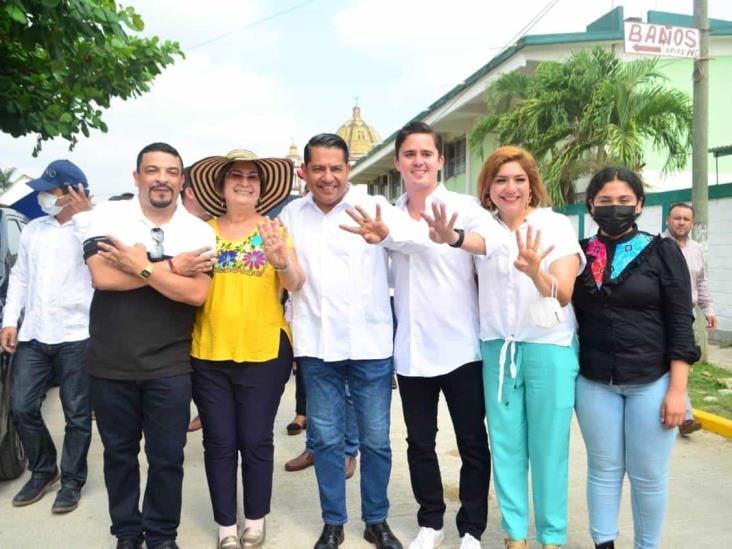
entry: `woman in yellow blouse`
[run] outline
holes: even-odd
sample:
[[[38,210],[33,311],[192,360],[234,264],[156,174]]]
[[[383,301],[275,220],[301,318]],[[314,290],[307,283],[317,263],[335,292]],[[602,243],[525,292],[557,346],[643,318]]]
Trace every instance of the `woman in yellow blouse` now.
[[[285,159],[258,159],[248,151],[234,151],[223,157],[209,157],[195,163],[190,170],[192,188],[198,200],[215,218],[210,222],[217,235],[217,254],[211,290],[195,321],[191,354],[193,366],[193,395],[203,423],[204,461],[215,520],[219,528],[219,549],[260,546],[265,538],[265,517],[270,511],[273,464],[273,422],[292,364],[291,336],[280,301],[283,289],[296,292],[304,283],[305,277],[283,227],[263,215],[289,195],[292,179],[292,163]],[[245,524],[240,541],[237,530],[237,465],[240,452],[242,461]]]

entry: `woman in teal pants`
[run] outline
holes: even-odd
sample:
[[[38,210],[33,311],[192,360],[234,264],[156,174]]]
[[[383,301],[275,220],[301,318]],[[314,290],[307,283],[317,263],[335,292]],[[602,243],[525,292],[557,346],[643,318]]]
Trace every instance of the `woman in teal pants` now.
[[[534,159],[527,151],[517,147],[500,147],[485,162],[478,179],[478,197],[483,207],[494,214],[495,220],[482,235],[455,231],[444,210],[433,209],[434,217],[429,218],[433,240],[455,244],[456,238],[462,238],[462,248],[476,254],[476,268],[479,280],[480,325],[486,407],[496,490],[508,549],[527,547],[529,518],[528,481],[530,467],[537,538],[544,548],[554,548],[566,543],[568,458],[569,436],[578,367],[575,333],[576,323],[570,302],[576,276],[582,271],[585,261],[569,218],[552,211]]]

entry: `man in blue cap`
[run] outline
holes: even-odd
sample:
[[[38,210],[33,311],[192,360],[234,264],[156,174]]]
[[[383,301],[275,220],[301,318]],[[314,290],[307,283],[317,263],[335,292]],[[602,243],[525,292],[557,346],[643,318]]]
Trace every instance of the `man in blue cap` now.
[[[65,437],[60,465],[61,487],[51,509],[55,513],[70,512],[78,506],[81,489],[87,479],[87,455],[91,439],[89,381],[86,364],[89,335],[89,308],[93,291],[88,270],[84,263],[79,232],[72,217],[79,211],[91,207],[86,194],[88,186],[84,173],[69,160],[56,160],[48,166],[41,177],[26,183],[37,193],[40,207],[47,215],[31,221],[22,232],[17,260],[11,271],[0,335],[2,349],[16,356],[11,379],[10,411],[28,457],[31,477],[11,502],[15,506],[25,506],[38,501],[59,478],[56,448],[41,415],[41,407],[49,382],[55,379],[59,381],[61,402],[66,420]],[[22,327],[17,327],[22,312],[24,316]]]

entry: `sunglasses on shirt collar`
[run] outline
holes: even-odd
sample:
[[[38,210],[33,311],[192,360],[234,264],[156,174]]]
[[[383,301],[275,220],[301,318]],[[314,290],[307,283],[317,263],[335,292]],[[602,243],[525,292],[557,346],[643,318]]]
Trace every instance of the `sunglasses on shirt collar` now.
[[[164,249],[163,245],[164,239],[164,232],[161,228],[157,227],[150,228],[150,234],[155,244],[154,248],[150,253],[150,259],[162,259],[164,256]]]

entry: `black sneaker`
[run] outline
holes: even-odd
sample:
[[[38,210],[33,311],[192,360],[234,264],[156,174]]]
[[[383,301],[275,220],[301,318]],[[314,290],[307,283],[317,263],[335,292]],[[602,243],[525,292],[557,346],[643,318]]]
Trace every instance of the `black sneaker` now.
[[[67,513],[72,511],[78,507],[80,496],[80,489],[69,486],[62,486],[56,497],[52,507],[52,512],[58,514]]]
[[[58,471],[51,476],[41,475],[32,475],[30,480],[25,484],[12,500],[12,505],[18,507],[29,505],[41,499],[49,487],[59,480]]]
[[[385,519],[383,522],[372,524],[366,524],[364,532],[364,538],[371,543],[375,544],[378,549],[404,549],[401,543],[396,537],[390,529],[388,524]]]
[[[331,525],[325,524],[320,537],[315,544],[314,549],[336,549],[344,540],[344,532],[343,525]]]

